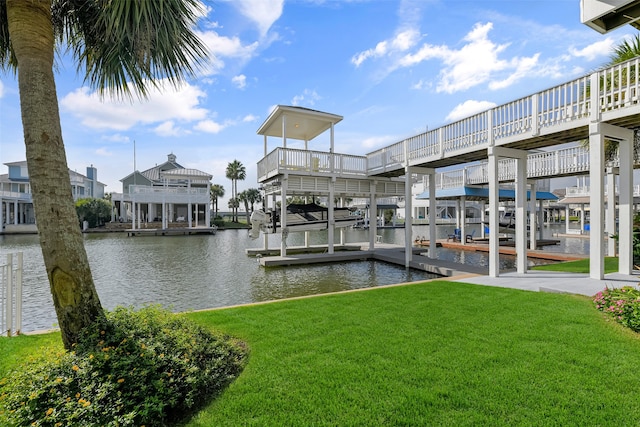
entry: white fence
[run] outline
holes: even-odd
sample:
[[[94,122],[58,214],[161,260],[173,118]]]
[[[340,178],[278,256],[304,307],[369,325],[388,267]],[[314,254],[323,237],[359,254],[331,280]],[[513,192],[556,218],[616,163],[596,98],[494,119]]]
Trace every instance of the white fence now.
[[[7,254],[6,263],[0,266],[0,331],[8,336],[19,335],[21,331],[22,323],[22,286],[23,256],[22,252],[15,254]]]

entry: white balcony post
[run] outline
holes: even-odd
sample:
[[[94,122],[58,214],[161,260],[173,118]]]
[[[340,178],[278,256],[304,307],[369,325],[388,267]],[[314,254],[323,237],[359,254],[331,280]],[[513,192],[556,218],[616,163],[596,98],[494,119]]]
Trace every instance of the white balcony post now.
[[[537,199],[536,198],[537,187],[535,181],[532,181],[530,185],[529,218],[529,248],[533,250],[537,248],[536,239],[537,241],[537,228],[538,224],[537,220],[536,203]]]
[[[590,183],[590,209],[591,220],[590,251],[590,277],[601,281],[604,277],[604,257],[602,239],[603,235],[604,207],[604,147],[604,136],[601,132],[601,123],[595,123],[589,124],[589,137],[590,171],[589,175]],[[592,104],[592,109],[598,108]]]
[[[376,191],[377,181],[373,181],[370,185],[369,212],[369,250],[374,250],[377,233],[377,210]]]
[[[616,240],[612,237],[616,232],[616,194],[615,171],[613,167],[609,167],[607,170],[606,211],[605,219],[606,223],[607,245],[607,256],[616,256]]]
[[[490,152],[488,159],[489,196],[489,277],[498,277],[499,273],[499,192],[498,169],[498,156]]]
[[[619,242],[619,273],[630,275],[633,269],[633,154],[634,132],[630,130],[625,130],[625,138],[619,144],[619,156],[620,160],[619,171],[619,231],[620,235]]]
[[[516,191],[515,198],[516,210],[515,214],[516,220],[516,228],[515,233],[517,258],[516,260],[518,273],[522,274],[526,273],[527,267],[527,255],[526,212],[526,194],[527,190],[526,181],[527,174],[526,165],[526,157],[516,158]]]
[[[335,229],[334,209],[335,205],[335,175],[329,180],[329,184],[328,223],[327,225],[328,229],[328,253],[333,255],[334,251]]]
[[[436,217],[437,210],[436,191],[436,175],[435,170],[428,175],[429,179],[429,248],[428,252],[429,258],[436,258],[437,244]]]
[[[287,194],[288,179],[285,175],[281,181],[281,207],[280,212],[281,242],[281,256],[286,256],[287,252],[286,239],[288,233],[287,224],[287,204],[286,200]]]

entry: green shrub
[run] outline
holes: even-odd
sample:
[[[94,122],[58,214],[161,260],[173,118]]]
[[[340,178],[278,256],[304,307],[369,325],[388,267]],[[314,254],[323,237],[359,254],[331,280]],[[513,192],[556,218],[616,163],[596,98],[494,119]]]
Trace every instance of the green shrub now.
[[[247,350],[243,344],[226,336],[218,335],[188,320],[156,307],[148,307],[139,311],[123,308],[108,313],[103,321],[98,322],[83,332],[73,352],[50,354],[43,360],[26,366],[23,370],[11,374],[0,383],[0,424],[50,426],[94,425],[98,426],[165,425],[187,417],[201,405],[217,395],[242,371],[247,359]]]
[[[636,332],[640,332],[640,290],[630,286],[626,286],[621,288],[615,288],[611,289],[607,288],[595,295],[594,300],[597,309],[612,317],[613,319]]]

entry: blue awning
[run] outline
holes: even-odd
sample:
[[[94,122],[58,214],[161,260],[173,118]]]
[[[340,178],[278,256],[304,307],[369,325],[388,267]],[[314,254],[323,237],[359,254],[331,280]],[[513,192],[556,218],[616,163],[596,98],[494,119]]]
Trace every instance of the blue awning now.
[[[465,196],[467,200],[484,200],[489,198],[489,189],[480,187],[468,187],[460,187],[444,189],[436,189],[436,199],[457,199]],[[515,200],[515,190],[511,189],[499,189],[499,200]],[[556,200],[559,198],[552,193],[544,191],[536,191],[536,200]],[[429,199],[429,192],[427,190],[415,197],[418,199]],[[527,191],[527,200],[530,200],[530,191]]]

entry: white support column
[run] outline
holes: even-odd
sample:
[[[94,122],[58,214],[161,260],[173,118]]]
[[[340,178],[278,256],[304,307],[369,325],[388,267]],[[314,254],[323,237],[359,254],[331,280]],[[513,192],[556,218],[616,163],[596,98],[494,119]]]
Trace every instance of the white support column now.
[[[205,227],[211,227],[211,211],[209,203],[205,204]]]
[[[570,219],[569,221],[570,214],[570,210],[568,202],[565,206],[565,233],[568,234],[570,233]]]
[[[263,247],[265,251],[268,250],[268,234],[270,233],[263,232]],[[266,193],[263,199],[263,208],[265,212],[269,212],[268,203],[269,199],[267,194]],[[266,149],[266,135],[265,137],[265,151]],[[274,197],[274,208],[275,206],[275,194]]]
[[[466,233],[467,235],[466,228],[466,196],[462,196],[460,202],[461,207],[460,212],[460,236],[462,245],[466,245]]]
[[[536,192],[537,190],[535,181],[532,181],[530,185],[529,216],[529,248],[533,250],[533,249],[537,249],[537,227],[538,225],[536,204],[537,206]]]
[[[0,199],[0,231],[1,233],[3,228],[4,222],[4,215],[3,204],[3,200],[1,196]]]
[[[335,205],[334,195],[335,197],[335,176],[329,180],[329,187],[328,220],[328,253],[333,255],[334,251],[335,229],[334,209]]]
[[[411,170],[409,166],[405,166],[405,238],[405,267],[409,269],[412,259],[413,251],[412,241],[413,243],[412,232],[412,197],[411,186],[412,188],[411,179]],[[406,151],[406,141],[405,143],[405,153]]]
[[[370,188],[369,211],[369,250],[373,250],[375,247],[375,243],[377,236],[377,211],[376,190],[377,182],[373,181]]]
[[[488,163],[489,198],[489,277],[499,277],[499,192],[498,169],[498,163],[499,157],[489,150]]]
[[[282,116],[282,134],[283,148],[287,148],[286,129],[286,116],[284,113]]]
[[[620,159],[619,170],[619,273],[630,275],[633,269],[633,156],[633,151],[634,135],[633,131],[625,129],[624,136],[624,140],[620,141],[619,148],[619,157]]]
[[[483,240],[486,236],[485,230],[486,220],[486,204],[482,202],[481,217],[481,231],[480,235]]]
[[[589,144],[590,166],[589,176],[590,182],[590,213],[591,217],[590,234],[590,278],[600,280],[604,279],[604,255],[602,238],[604,233],[603,227],[604,219],[604,176],[605,172],[604,161],[604,135],[601,129],[601,123],[598,122],[589,124]]]
[[[19,223],[19,216],[18,201],[16,200],[15,199],[14,204],[14,225],[18,225]]]
[[[586,204],[582,203],[580,205],[580,234],[584,234],[585,230],[585,205]]]
[[[435,170],[434,170],[428,174],[429,178],[429,248],[428,252],[429,258],[436,258],[437,244],[436,217],[437,212],[436,189],[436,179]]]
[[[192,228],[192,221],[193,207],[191,202],[189,202],[188,205],[188,228]]]
[[[607,240],[607,256],[616,256],[616,239],[610,237],[616,234],[616,194],[615,173],[615,169],[610,166],[607,170],[606,213],[605,215]]]
[[[526,218],[526,194],[527,190],[526,179],[527,175],[526,166],[526,157],[516,158],[516,175],[515,208],[516,228],[515,232],[517,261],[516,262],[517,272],[521,274],[526,273],[527,267],[527,232],[526,227],[527,223]]]
[[[288,177],[286,175],[281,181],[281,203],[280,216],[281,238],[281,256],[286,256],[287,252],[286,237],[288,233],[287,224],[287,211],[286,202],[288,181]]]

